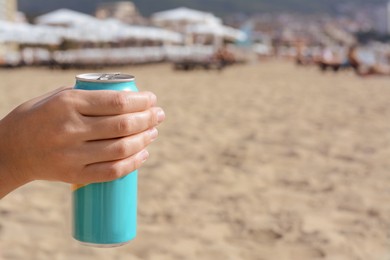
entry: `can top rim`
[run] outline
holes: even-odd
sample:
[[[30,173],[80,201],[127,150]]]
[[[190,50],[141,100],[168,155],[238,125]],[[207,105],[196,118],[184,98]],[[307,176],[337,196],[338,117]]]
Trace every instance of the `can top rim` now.
[[[135,77],[131,75],[116,72],[112,73],[113,72],[109,73],[88,73],[80,74],[76,76],[76,80],[86,82],[111,83],[109,82],[127,82],[134,81]]]

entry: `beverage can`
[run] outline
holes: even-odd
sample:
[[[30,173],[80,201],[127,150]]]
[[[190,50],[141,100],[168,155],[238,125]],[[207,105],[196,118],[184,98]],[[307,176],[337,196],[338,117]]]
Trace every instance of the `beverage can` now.
[[[127,243],[136,237],[137,215],[137,182],[138,172],[135,170],[129,174],[116,180],[102,183],[80,184],[72,184],[72,191],[73,223],[73,237],[85,245],[100,247],[116,247]],[[90,73],[76,76],[76,80],[75,89],[94,90],[138,91],[135,82],[134,76],[118,73]]]

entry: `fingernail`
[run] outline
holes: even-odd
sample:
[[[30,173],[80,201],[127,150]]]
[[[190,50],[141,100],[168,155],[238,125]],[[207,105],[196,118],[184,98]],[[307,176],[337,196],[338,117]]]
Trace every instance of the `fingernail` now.
[[[162,109],[158,109],[160,110],[157,112],[157,115],[158,123],[161,123],[165,118],[165,114],[163,110]]]
[[[155,128],[152,129],[148,131],[150,132],[148,133],[150,137],[151,141],[152,142],[157,139],[158,134],[158,130]]]
[[[143,163],[148,159],[149,155],[149,154],[147,150],[143,150],[139,155],[139,157],[142,163]]]

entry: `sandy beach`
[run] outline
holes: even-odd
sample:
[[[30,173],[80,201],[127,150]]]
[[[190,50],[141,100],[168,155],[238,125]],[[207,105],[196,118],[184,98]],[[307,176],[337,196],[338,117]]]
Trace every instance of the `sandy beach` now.
[[[280,260],[390,260],[390,78],[380,77],[359,78],[351,72],[321,73],[317,68],[299,68],[286,61],[268,61],[262,63],[229,67],[224,72],[210,71],[176,72],[167,64],[105,69],[105,71],[117,70],[135,75],[140,89],[157,93],[159,105],[164,108],[168,119],[159,128],[159,139],[149,148],[150,158],[140,170],[139,192],[138,237],[129,244],[115,249],[99,249],[82,246],[71,238],[70,199],[70,188],[68,184],[49,182],[33,182],[15,191],[0,201],[0,251],[4,260],[122,259],[131,260]],[[89,72],[84,70],[51,70],[43,68],[22,68],[11,70],[0,70],[0,116],[2,117],[20,103],[60,86],[73,86],[75,74]]]

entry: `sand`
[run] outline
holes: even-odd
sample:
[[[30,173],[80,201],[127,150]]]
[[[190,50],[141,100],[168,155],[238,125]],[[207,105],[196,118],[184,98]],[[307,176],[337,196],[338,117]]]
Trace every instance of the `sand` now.
[[[349,72],[323,74],[315,68],[298,68],[289,62],[270,61],[261,63],[231,67],[220,73],[213,71],[175,72],[168,64],[120,68],[120,71],[134,74],[141,89],[154,91],[158,95],[159,103],[166,111],[167,119],[159,129],[160,137],[149,149],[151,157],[141,170],[139,185],[139,216],[138,237],[128,245],[113,249],[96,249],[79,245],[70,235],[70,190],[67,184],[48,182],[33,182],[15,191],[0,201],[0,248],[4,259],[23,259],[56,260],[69,259],[190,260],[194,259],[261,260],[312,260],[319,259],[340,260],[359,259],[390,260],[390,78],[373,77],[362,79]],[[12,70],[0,70],[0,116],[4,115],[19,103],[62,85],[73,85],[73,75],[87,71],[73,70],[64,71],[39,68],[25,68]]]

